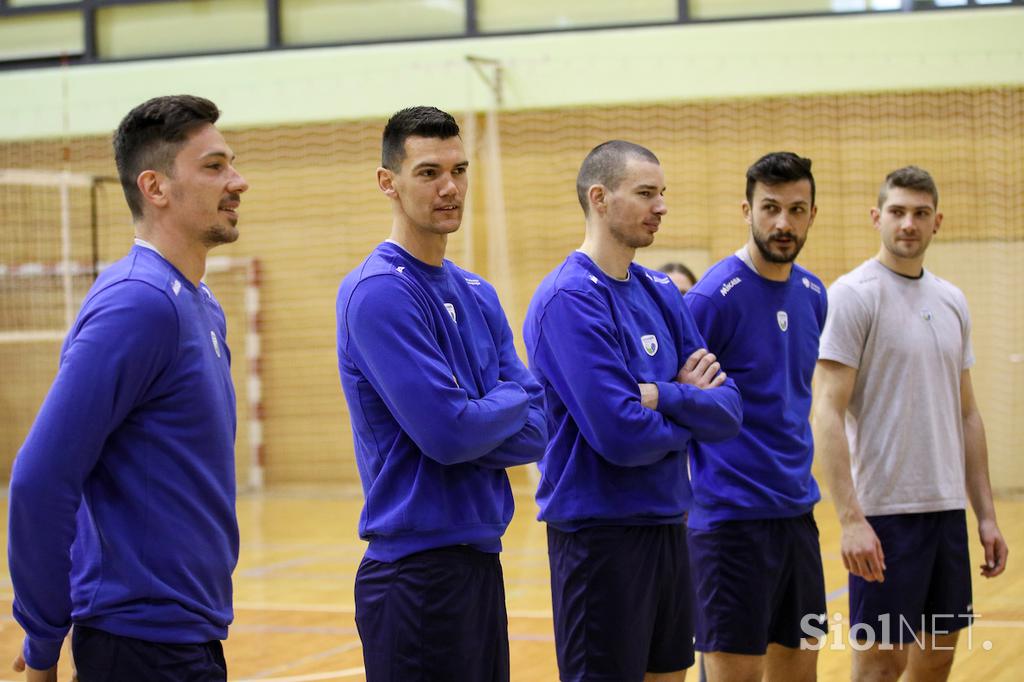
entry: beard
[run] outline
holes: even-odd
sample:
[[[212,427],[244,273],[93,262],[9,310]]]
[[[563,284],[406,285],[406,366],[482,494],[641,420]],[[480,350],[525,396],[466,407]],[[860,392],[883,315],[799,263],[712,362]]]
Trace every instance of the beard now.
[[[203,234],[202,241],[206,246],[211,247],[235,242],[239,236],[239,232],[236,226],[236,222],[234,220],[229,224],[215,224],[208,227]]]
[[[806,235],[801,239],[795,234],[790,235],[791,242],[793,246],[792,251],[788,253],[781,253],[772,250],[773,242],[777,241],[778,237],[770,235],[766,238],[761,235],[757,229],[756,225],[752,225],[751,232],[755,243],[763,258],[768,262],[780,264],[792,263],[797,258],[805,243],[806,239]]]
[[[613,224],[609,228],[611,234],[616,241],[625,246],[632,249],[636,249],[645,248],[653,244],[655,238],[654,234],[644,231],[637,233],[631,233],[627,230]]]

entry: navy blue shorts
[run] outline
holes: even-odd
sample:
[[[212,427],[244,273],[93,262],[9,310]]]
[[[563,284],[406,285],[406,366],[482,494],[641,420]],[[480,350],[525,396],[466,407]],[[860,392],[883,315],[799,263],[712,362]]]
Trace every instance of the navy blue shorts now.
[[[465,546],[455,546],[423,551],[392,562],[381,562],[364,557],[358,569],[355,584],[355,620],[362,643],[367,682],[404,682],[410,680],[429,682],[507,682],[509,678],[508,627],[502,571],[498,555],[479,551]]]
[[[598,526],[565,533],[548,525],[547,531],[557,660],[561,679],[565,682],[612,680],[619,682],[642,681],[645,672],[671,672],[691,667],[694,661],[692,603],[693,599],[684,526],[680,525],[628,526]]]
[[[884,583],[868,582],[854,575],[849,576],[850,636],[861,641],[871,640],[883,644],[913,642],[914,632],[942,634],[968,627],[973,617],[971,573],[965,510],[939,512],[870,516],[868,520],[880,540],[885,559]]]
[[[827,631],[826,600],[817,526],[811,513],[792,518],[728,521],[708,530],[688,529],[690,558],[697,597],[696,650],[752,655],[765,655],[769,642],[796,649],[802,640]]]
[[[86,626],[74,625],[72,639],[72,649],[79,682],[120,682],[130,680],[144,680],[148,682],[223,682],[227,680],[226,666],[221,642],[216,640],[197,644],[173,644],[157,643],[116,635]]]

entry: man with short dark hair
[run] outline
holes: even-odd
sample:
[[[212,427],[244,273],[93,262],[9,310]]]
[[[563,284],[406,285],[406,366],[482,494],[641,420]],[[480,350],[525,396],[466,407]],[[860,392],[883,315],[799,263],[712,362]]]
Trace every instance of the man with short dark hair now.
[[[153,98],[132,110],[121,122],[113,141],[120,179],[135,222],[135,247],[97,277],[64,343],[57,377],[14,464],[10,488],[9,562],[14,591],[14,616],[26,631],[23,653],[14,666],[31,680],[56,680],[60,645],[73,622],[73,650],[79,680],[215,681],[227,678],[221,642],[233,617],[231,575],[238,557],[234,462],[235,408],[223,311],[202,279],[209,249],[236,240],[240,196],[249,186],[233,166],[235,156],[215,126],[220,112],[212,102],[191,95]]]
[[[356,621],[362,643],[367,680],[449,680],[500,681],[509,679],[507,619],[500,561],[501,538],[512,517],[514,504],[505,468],[539,460],[547,437],[542,390],[516,355],[511,332],[493,286],[444,258],[448,235],[459,229],[468,185],[468,164],[457,124],[450,115],[432,107],[414,107],[397,112],[384,127],[382,166],[377,169],[378,186],[391,203],[393,219],[390,237],[341,282],[337,302],[337,347],[341,382],[350,411],[357,461],[365,496],[358,532],[369,544],[355,581]]]
[[[811,381],[827,304],[824,286],[817,277],[794,263],[816,215],[814,180],[810,161],[787,151],[764,155],[748,169],[743,215],[750,231],[746,245],[712,267],[684,297],[709,348],[739,387],[744,403],[744,421],[738,437],[720,442],[696,441],[692,447],[693,507],[688,518],[691,563],[698,600],[696,648],[702,652],[709,681],[814,680],[817,652],[800,646],[807,637],[803,620],[809,613],[817,627],[825,608],[824,582],[817,528],[811,511],[821,495],[811,473],[813,446],[810,423]]]
[[[905,670],[909,680],[947,680],[959,634],[974,618],[965,509],[969,498],[978,519],[978,530],[985,557],[980,573],[988,579],[1003,573],[1009,551],[996,522],[989,475],[985,433],[969,373],[974,361],[966,299],[960,289],[922,268],[926,251],[942,222],[936,185],[928,172],[910,165],[887,175],[870,215],[882,241],[877,255],[838,279],[829,289],[829,308],[816,375],[815,432],[842,528],[841,551],[849,574],[850,630],[871,640],[853,649],[853,680],[896,681]]]
[[[670,278],[632,262],[637,249],[650,246],[666,212],[664,175],[656,156],[644,147],[617,139],[598,146],[583,161],[576,184],[586,221],[584,244],[541,282],[529,306],[523,331],[532,370],[544,387],[552,437],[540,466],[539,517],[547,526],[556,647],[560,678],[566,682],[605,680],[619,682],[681,681],[693,661],[693,610],[684,521],[691,497],[687,469],[687,446],[695,439],[719,440],[736,434],[742,415],[740,396],[705,345]]]

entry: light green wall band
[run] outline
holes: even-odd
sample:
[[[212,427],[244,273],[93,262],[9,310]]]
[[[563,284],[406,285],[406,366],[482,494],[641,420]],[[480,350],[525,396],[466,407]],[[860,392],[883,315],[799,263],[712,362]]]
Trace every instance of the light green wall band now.
[[[483,80],[464,60],[470,54],[500,60],[504,67],[504,109],[518,109],[694,100],[712,98],[1004,86],[1024,84],[1024,10],[1016,9],[957,11],[727,23],[286,51],[216,57],[162,60],[0,73],[0,140],[109,133],[128,109],[151,96],[186,92],[211,97],[223,111],[223,127],[258,126],[383,116],[407,105],[429,103],[455,112],[488,107],[492,97]]]

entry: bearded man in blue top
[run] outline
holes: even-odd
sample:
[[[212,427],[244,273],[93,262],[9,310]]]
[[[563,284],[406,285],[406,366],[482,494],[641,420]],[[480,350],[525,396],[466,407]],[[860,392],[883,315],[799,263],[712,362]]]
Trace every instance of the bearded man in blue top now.
[[[632,262],[637,248],[650,246],[666,212],[664,175],[656,156],[648,148],[616,139],[594,148],[583,161],[577,179],[577,194],[586,219],[584,243],[540,283],[529,307],[523,330],[532,370],[545,388],[550,442],[540,466],[541,478],[537,494],[541,520],[547,523],[556,647],[562,681],[680,681],[694,661],[692,595],[684,521],[691,499],[686,450],[693,439],[725,439],[736,435],[742,415],[739,394],[705,345],[671,278]]]
[[[121,121],[113,140],[119,177],[135,224],[135,244],[128,255],[104,270],[90,289],[62,348],[59,371],[13,467],[9,505],[9,564],[15,594],[13,615],[26,632],[23,652],[14,665],[31,680],[56,680],[61,641],[74,623],[72,647],[79,680],[218,681],[228,678],[221,645],[233,616],[231,574],[237,562],[239,543],[235,507],[234,441],[236,417],[223,310],[202,280],[210,248],[237,240],[240,196],[249,186],[233,166],[235,155],[215,126],[220,112],[212,102],[196,96],[157,97],[136,107]]]
[[[825,593],[818,534],[811,510],[821,495],[811,472],[813,445],[809,420],[811,383],[827,306],[825,288],[817,277],[794,263],[816,215],[815,188],[810,161],[787,151],[765,155],[748,169],[743,213],[750,231],[747,243],[734,254],[715,264],[684,297],[708,345],[739,388],[744,400],[744,421],[739,436],[718,442],[694,442],[692,476],[694,503],[688,522],[688,537],[698,605],[696,648],[704,653],[708,681],[814,680],[817,651],[800,645],[824,631]]]
[[[507,621],[501,567],[497,556],[514,507],[506,468],[539,460],[547,437],[541,389],[516,354],[510,328],[492,285],[444,258],[448,235],[459,229],[468,185],[468,163],[456,122],[450,115],[432,107],[413,107],[394,114],[385,128],[378,186],[391,203],[393,219],[390,236],[341,282],[337,300],[337,346],[341,382],[350,413],[357,462],[365,496],[358,532],[369,543],[355,582],[356,622],[362,642],[367,680],[446,680],[503,681],[509,678]]]

